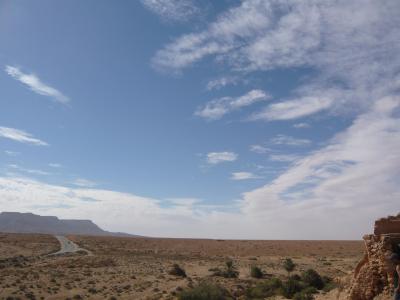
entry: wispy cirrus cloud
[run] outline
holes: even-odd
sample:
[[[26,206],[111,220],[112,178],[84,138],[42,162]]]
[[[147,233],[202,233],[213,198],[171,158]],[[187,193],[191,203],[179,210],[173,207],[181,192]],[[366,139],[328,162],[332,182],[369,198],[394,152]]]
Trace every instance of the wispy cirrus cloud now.
[[[293,125],[294,128],[299,129],[303,128],[307,128],[311,127],[309,123],[303,122],[299,122],[301,123],[297,123]]]
[[[260,154],[264,154],[269,152],[273,149],[271,149],[262,145],[251,145],[250,147],[250,151]]]
[[[236,85],[238,82],[238,77],[232,76],[224,76],[219,78],[211,80],[208,82],[206,87],[208,91],[213,90],[217,90],[229,85]]]
[[[262,90],[254,89],[243,95],[235,98],[231,97],[225,97],[213,100],[209,102],[204,106],[199,108],[195,111],[195,115],[204,118],[208,120],[216,120],[221,118],[225,115],[231,112],[253,104],[262,101],[269,100],[270,96]]]
[[[236,160],[237,160],[238,156],[237,154],[233,152],[226,151],[224,152],[211,152],[207,154],[207,163],[213,165],[225,162],[232,162]]]
[[[298,155],[292,154],[271,154],[270,153],[269,158],[271,161],[284,162],[293,162],[300,158]]]
[[[312,143],[311,140],[307,139],[296,138],[294,137],[280,134],[270,139],[270,142],[275,145],[297,146],[304,146],[309,145]]]
[[[332,104],[334,100],[327,98],[305,97],[300,99],[290,100],[285,101],[271,104],[263,110],[254,114],[251,118],[253,120],[265,120],[269,121],[280,120],[289,120],[296,119],[311,115],[320,112],[329,108]]]
[[[80,187],[84,187],[91,188],[96,186],[97,184],[96,182],[83,178],[77,178],[71,183],[74,185]]]
[[[242,180],[257,179],[261,178],[260,177],[250,172],[233,172],[231,178],[233,180],[237,180],[235,181]]]
[[[68,103],[70,101],[68,97],[55,88],[48,85],[41,81],[41,80],[37,75],[33,74],[23,73],[18,67],[6,65],[5,69],[6,73],[15,79],[19,81],[27,86],[33,91],[38,94],[50,97],[55,101],[64,104]]]
[[[61,164],[57,163],[50,163],[47,165],[53,168],[60,168],[63,166]]]
[[[8,167],[14,170],[30,174],[35,175],[50,175],[50,173],[46,171],[35,169],[31,169],[25,168],[15,164],[9,164]]]
[[[9,156],[13,156],[12,157],[18,156],[20,153],[18,152],[9,150],[6,150],[3,152]]]
[[[319,75],[311,76],[292,92],[296,95],[279,100],[253,116],[253,120],[281,121],[298,119],[324,111],[334,113],[366,111],[375,101],[399,89],[400,49],[400,23],[396,13],[400,8],[399,1],[389,0],[384,3],[368,0],[360,4],[359,0],[310,2],[306,1],[272,1],[244,0],[237,6],[231,8],[220,15],[203,30],[182,35],[157,52],[153,59],[153,65],[160,69],[179,71],[209,57],[215,58],[220,65],[244,74],[254,71],[303,67],[312,68]],[[353,10],[357,10],[357,14],[349,15]]]
[[[199,8],[193,0],[141,0],[142,4],[148,9],[162,18],[166,20],[177,21],[186,21],[200,12]]]
[[[39,146],[48,146],[48,143],[45,142],[32,136],[32,134],[25,132],[25,131],[13,128],[5,127],[0,127],[0,137],[1,137],[13,140],[18,142]]]

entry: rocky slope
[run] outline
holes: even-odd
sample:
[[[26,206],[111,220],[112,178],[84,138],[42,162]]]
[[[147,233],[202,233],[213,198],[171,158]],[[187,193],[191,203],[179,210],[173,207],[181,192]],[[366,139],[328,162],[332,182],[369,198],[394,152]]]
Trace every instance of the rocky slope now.
[[[360,261],[355,270],[353,279],[349,294],[349,300],[392,299],[394,280],[394,265],[389,259],[392,254],[400,252],[400,215],[380,219],[375,222],[374,234],[364,236],[365,248],[365,257]]]

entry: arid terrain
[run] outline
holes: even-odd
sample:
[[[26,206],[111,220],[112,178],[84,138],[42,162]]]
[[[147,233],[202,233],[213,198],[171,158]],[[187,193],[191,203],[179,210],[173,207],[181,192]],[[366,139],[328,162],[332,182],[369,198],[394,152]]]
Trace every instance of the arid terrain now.
[[[68,236],[69,239],[94,254],[79,253],[59,256],[46,255],[59,250],[59,243],[55,237],[48,235],[10,234],[0,234],[0,299],[175,299],[182,290],[195,286],[199,282],[205,281],[217,283],[228,290],[233,299],[250,299],[246,294],[246,290],[269,277],[273,276],[284,279],[288,275],[282,267],[282,259],[289,257],[297,264],[293,274],[312,268],[318,271],[321,275],[328,276],[338,282],[338,287],[327,294],[320,292],[317,298],[331,298],[333,293],[337,295],[349,279],[353,269],[362,256],[364,247],[361,241],[249,241],[170,239],[103,237]],[[223,268],[227,260],[232,260],[239,273],[238,278],[226,278],[213,275],[215,268]],[[168,274],[172,264],[177,264],[185,270],[187,278]],[[264,274],[262,279],[251,278],[250,273],[250,266],[258,266]]]

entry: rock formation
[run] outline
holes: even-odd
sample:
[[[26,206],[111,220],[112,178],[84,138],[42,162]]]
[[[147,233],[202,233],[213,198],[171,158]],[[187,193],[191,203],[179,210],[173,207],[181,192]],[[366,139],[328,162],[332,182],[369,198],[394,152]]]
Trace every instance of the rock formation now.
[[[353,280],[349,294],[349,300],[371,300],[377,297],[381,299],[390,299],[393,292],[394,278],[394,266],[389,258],[394,253],[399,253],[400,249],[400,215],[380,219],[375,222],[374,234],[363,236],[366,250],[364,258],[360,261],[355,270]]]

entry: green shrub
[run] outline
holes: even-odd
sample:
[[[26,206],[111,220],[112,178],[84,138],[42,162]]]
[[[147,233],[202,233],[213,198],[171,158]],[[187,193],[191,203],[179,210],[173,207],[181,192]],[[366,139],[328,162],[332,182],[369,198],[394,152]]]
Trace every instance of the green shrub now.
[[[289,278],[288,280],[284,282],[281,288],[281,292],[283,296],[289,299],[292,299],[295,294],[299,292],[301,292],[304,287],[304,285],[299,281],[292,278]]]
[[[307,271],[303,272],[301,278],[303,282],[309,286],[315,287],[316,288],[320,290],[325,286],[324,282],[321,276],[316,271],[312,269],[308,269]]]
[[[276,295],[280,294],[282,285],[282,281],[277,278],[271,278],[271,279],[261,282],[258,283],[254,286],[248,289],[247,288],[246,295],[247,299],[262,299]]]
[[[293,300],[313,300],[314,298],[313,294],[312,293],[308,293],[303,290],[303,291],[297,293],[293,296]]]
[[[288,275],[290,275],[290,273],[294,270],[296,266],[292,260],[293,259],[287,258],[283,261],[283,265],[282,265],[284,269],[288,272]]]
[[[182,291],[178,296],[178,300],[231,300],[231,298],[226,290],[218,285],[210,283],[203,282],[191,289]]]
[[[174,264],[170,270],[169,270],[168,274],[176,276],[185,277],[186,277],[186,273],[184,269],[179,266],[178,264]]]
[[[211,271],[212,271],[214,276],[219,276],[227,278],[237,278],[239,274],[232,260],[230,260],[225,263],[225,267],[224,269],[214,268],[208,270]]]
[[[239,274],[239,273],[236,268],[232,260],[230,260],[226,262],[226,267],[224,275],[224,277],[229,278],[237,278]]]
[[[258,279],[263,277],[263,273],[262,271],[259,267],[255,266],[251,266],[250,272],[250,276],[253,278],[258,278]]]
[[[323,289],[322,289],[325,293],[330,291],[338,287],[338,284],[335,282],[331,280],[327,281],[324,280],[324,285]]]

